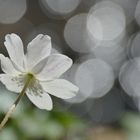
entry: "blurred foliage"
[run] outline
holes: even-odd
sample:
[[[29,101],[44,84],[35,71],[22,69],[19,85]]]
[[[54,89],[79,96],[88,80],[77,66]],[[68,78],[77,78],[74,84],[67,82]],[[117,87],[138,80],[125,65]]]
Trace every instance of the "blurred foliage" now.
[[[0,140],[28,140],[26,139],[33,140],[65,140],[73,137],[73,139],[81,136],[82,135],[77,136],[77,133],[83,133],[85,129],[86,128],[84,123],[78,118],[71,113],[66,111],[59,111],[55,108],[54,110],[49,112],[47,111],[40,110],[33,106],[29,103],[24,100],[21,108],[21,104],[17,109],[7,124],[2,131],[0,135]],[[4,113],[1,112],[0,117],[1,121],[4,116]]]
[[[126,112],[122,119],[122,121],[121,119],[122,125],[125,131],[127,138],[127,140],[139,140],[140,138],[140,115],[139,113],[135,113],[129,112],[127,114]]]
[[[90,130],[89,136],[89,140],[126,140],[125,137],[125,136],[122,130],[114,128],[110,126],[99,126],[97,127],[96,127]]]
[[[17,107],[16,110],[12,115],[7,124],[4,128],[0,134],[0,140],[139,140],[140,134],[140,114],[136,113],[126,113],[122,118],[121,123],[123,127],[120,130],[120,127],[118,128],[117,129],[108,124],[108,126],[104,125],[99,127],[97,123],[96,125],[90,120],[86,121],[81,118],[83,117],[78,117],[74,114],[70,112],[64,104],[59,100],[53,99],[54,103],[54,109],[51,111],[41,110],[37,108],[33,105],[31,103],[25,96]],[[0,120],[2,120],[5,114],[9,107],[17,97],[17,94],[13,94],[7,90],[6,90],[4,86],[1,86],[0,111]],[[83,109],[81,106],[81,110]],[[118,120],[116,124],[118,124]]]

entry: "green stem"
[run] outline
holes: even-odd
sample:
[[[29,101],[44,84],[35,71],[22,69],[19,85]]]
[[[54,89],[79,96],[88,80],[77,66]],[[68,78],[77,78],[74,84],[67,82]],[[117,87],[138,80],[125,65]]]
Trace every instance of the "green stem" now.
[[[5,116],[0,124],[0,130],[2,130],[2,128],[3,128],[10,117],[11,115],[14,111],[19,102],[24,95],[30,83],[33,78],[33,75],[32,74],[28,74],[27,77],[25,84],[22,90],[19,94],[16,100],[13,104],[9,109]]]

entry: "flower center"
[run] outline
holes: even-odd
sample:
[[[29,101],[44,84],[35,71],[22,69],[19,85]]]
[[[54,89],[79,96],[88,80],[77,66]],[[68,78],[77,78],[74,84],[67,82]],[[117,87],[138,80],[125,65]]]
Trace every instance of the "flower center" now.
[[[28,86],[28,87],[32,87],[34,84],[36,80],[34,75],[31,73],[27,73],[24,77],[24,85],[29,79],[30,81],[30,82]]]
[[[32,79],[34,78],[34,75],[31,73],[27,73],[27,78]]]
[[[33,94],[37,96],[42,96],[43,90],[40,84],[39,83],[39,82],[32,73],[28,73],[26,76],[27,79],[31,79],[31,80],[28,86],[28,90],[30,94]],[[25,80],[26,82],[26,79]]]
[[[30,73],[25,73],[27,74],[22,74],[17,76],[17,77],[12,78],[12,80],[16,82],[18,86],[18,87],[22,89],[25,85],[27,85],[26,88],[28,92],[28,93],[33,94],[37,96],[42,96],[43,92],[42,86],[40,85],[39,81],[35,78],[34,74]]]

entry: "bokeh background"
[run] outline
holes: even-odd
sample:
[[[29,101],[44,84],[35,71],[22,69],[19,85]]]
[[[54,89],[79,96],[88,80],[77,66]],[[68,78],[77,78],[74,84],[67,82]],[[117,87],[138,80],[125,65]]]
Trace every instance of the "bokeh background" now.
[[[52,97],[54,102],[54,108],[51,112],[40,110],[32,105],[30,101],[25,97],[22,100],[6,126],[0,134],[0,140],[140,140],[140,117],[139,113],[140,109],[140,31],[140,0],[0,0],[0,53],[7,54],[4,44],[4,38],[7,33],[16,33],[22,38],[26,51],[26,46],[34,37],[40,33],[50,35],[52,39],[52,44],[53,48],[52,53],[62,53],[67,55],[73,59],[74,64],[62,77],[72,82],[78,86],[80,90],[76,97],[68,100],[62,100]],[[17,94],[7,91],[4,85],[0,84],[0,117],[1,121],[12,102],[13,103],[17,96]]]

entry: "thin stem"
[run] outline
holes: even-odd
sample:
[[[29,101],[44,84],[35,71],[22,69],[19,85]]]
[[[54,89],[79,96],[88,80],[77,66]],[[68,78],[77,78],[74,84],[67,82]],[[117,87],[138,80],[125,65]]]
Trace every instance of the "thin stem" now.
[[[0,125],[0,132],[2,129],[3,128],[10,117],[11,115],[14,111],[17,105],[21,99],[24,95],[30,83],[33,78],[33,75],[32,74],[28,74],[27,77],[25,84],[22,90],[19,94],[17,98],[13,104],[9,109],[2,121]]]

